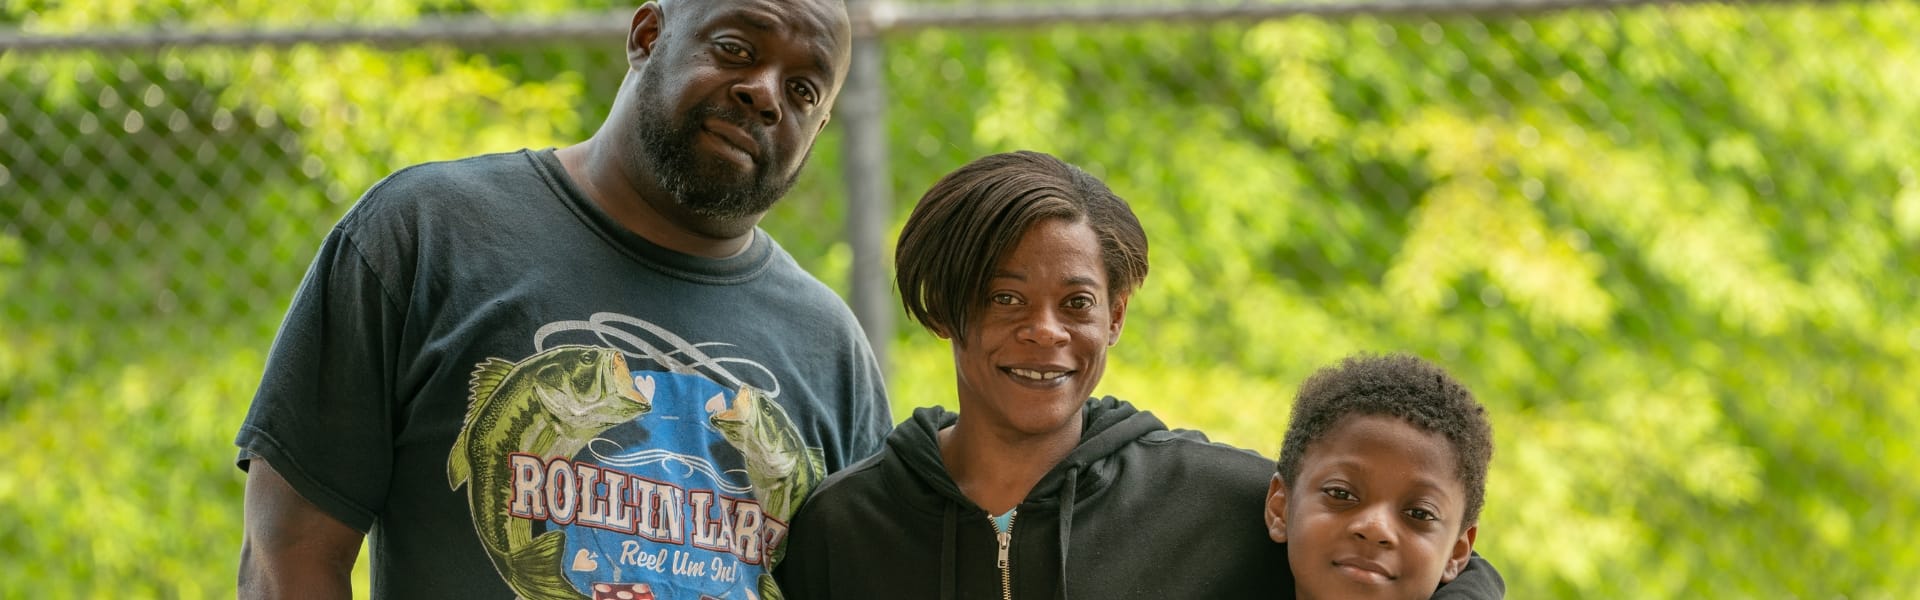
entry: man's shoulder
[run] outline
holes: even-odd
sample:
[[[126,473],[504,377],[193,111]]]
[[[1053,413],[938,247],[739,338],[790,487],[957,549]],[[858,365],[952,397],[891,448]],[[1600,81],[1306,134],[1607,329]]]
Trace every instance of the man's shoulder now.
[[[418,163],[393,172],[371,186],[358,200],[345,219],[347,223],[394,218],[409,219],[447,209],[449,204],[472,208],[474,204],[506,199],[525,194],[528,190],[546,185],[536,166],[531,151],[487,154],[450,160]]]
[[[829,323],[843,327],[856,321],[844,298],[832,288],[798,263],[795,258],[769,234],[762,233],[763,238],[774,244],[773,265],[769,272],[768,281],[779,294],[793,304],[788,310],[799,313],[806,320],[822,323]]]
[[[486,154],[456,159],[415,164],[394,172],[372,186],[361,200],[363,204],[370,201],[391,202],[407,202],[452,197],[468,197],[500,189],[506,186],[538,182],[539,178],[531,151],[522,150],[514,152]]]

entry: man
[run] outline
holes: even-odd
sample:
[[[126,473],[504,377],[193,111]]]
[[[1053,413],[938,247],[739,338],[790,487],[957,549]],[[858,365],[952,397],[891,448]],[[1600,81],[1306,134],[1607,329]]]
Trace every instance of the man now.
[[[845,9],[834,0],[660,0],[637,10],[626,42],[629,71],[608,119],[588,141],[564,149],[489,155],[406,168],[373,187],[328,236],[289,310],[237,443],[248,477],[239,591],[246,597],[345,597],[362,537],[371,533],[374,596],[506,598],[766,598],[780,595],[768,574],[782,555],[787,520],[821,476],[877,451],[891,423],[878,368],[847,306],[755,226],[792,183],[823,126],[847,70],[851,34]]]

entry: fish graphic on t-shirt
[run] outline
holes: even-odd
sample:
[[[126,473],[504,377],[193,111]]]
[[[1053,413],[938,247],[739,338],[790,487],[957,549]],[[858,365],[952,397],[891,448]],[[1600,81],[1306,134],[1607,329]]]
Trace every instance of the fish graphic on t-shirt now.
[[[760,503],[764,515],[784,522],[789,520],[807,495],[825,477],[825,462],[821,449],[806,446],[795,424],[783,408],[764,393],[750,386],[742,386],[729,407],[723,397],[716,395],[706,405],[710,422],[729,443],[741,452],[756,501]],[[770,575],[762,574],[758,582],[762,597],[771,600],[783,598]],[[778,548],[770,548],[767,564],[769,570],[783,558],[785,549],[783,544]]]
[[[723,398],[717,395],[708,402],[709,422],[742,454],[755,498],[761,505],[763,514],[784,521],[788,519],[811,490],[825,475],[824,459],[821,449],[806,446],[794,422],[782,407],[763,392],[750,386],[742,386],[729,407]]]
[[[516,594],[526,599],[586,598],[569,583],[562,568],[565,533],[556,529],[533,537],[531,521],[512,517],[508,511],[512,493],[510,455],[521,452],[543,458],[572,457],[590,440],[611,427],[629,422],[651,410],[651,401],[637,389],[623,356],[616,350],[570,344],[549,349],[516,363],[493,357],[477,364],[472,376],[467,417],[448,458],[449,487],[457,490],[465,482],[475,528],[490,559]]]

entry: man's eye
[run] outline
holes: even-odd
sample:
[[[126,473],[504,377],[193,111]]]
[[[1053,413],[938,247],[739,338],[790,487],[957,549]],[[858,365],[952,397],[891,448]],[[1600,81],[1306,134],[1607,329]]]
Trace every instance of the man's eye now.
[[[742,59],[750,59],[751,57],[746,48],[738,44],[730,42],[723,41],[718,43],[719,49],[724,53]]]
[[[791,86],[795,95],[808,104],[817,104],[819,101],[812,87],[803,82],[794,82]]]
[[[1324,488],[1323,493],[1337,500],[1350,501],[1357,498],[1350,492],[1342,488],[1334,487]]]

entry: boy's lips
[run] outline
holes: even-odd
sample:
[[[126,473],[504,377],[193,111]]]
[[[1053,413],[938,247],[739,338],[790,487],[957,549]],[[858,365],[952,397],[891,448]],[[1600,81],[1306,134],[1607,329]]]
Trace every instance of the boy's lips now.
[[[1377,562],[1362,558],[1355,557],[1336,560],[1331,563],[1340,569],[1343,573],[1359,581],[1374,583],[1385,583],[1398,579],[1385,566]]]

